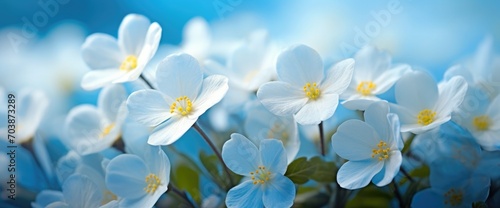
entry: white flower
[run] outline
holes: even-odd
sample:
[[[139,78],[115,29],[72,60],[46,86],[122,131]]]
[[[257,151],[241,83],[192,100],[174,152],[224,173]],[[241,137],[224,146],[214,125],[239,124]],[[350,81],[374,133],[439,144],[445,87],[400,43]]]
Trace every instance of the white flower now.
[[[87,90],[91,90],[99,88],[110,83],[121,83],[136,80],[140,75],[146,65],[155,54],[161,37],[161,28],[156,22],[152,23],[145,16],[134,14],[129,14],[123,19],[118,32],[118,40],[109,35],[100,33],[93,34],[88,37],[82,47],[82,54],[83,58],[87,64],[92,70],[86,73],[82,80],[82,87]]]
[[[475,139],[485,150],[490,151],[500,150],[500,96],[498,96],[491,102],[477,104],[475,110],[469,111],[467,109],[461,108],[458,110],[453,118],[453,120],[457,121],[460,125],[468,129]]]
[[[220,75],[214,75],[204,78],[197,60],[191,56],[186,54],[177,54],[169,56],[159,64],[156,74],[156,78],[158,90],[140,90],[132,93],[128,99],[127,104],[131,118],[145,125],[155,128],[149,138],[148,143],[152,145],[168,145],[179,139],[197,120],[203,113],[222,99],[228,90],[228,79]]]
[[[410,66],[403,64],[391,66],[391,59],[390,55],[375,48],[370,46],[366,46],[356,53],[354,58],[356,63],[351,83],[344,93],[341,94],[341,99],[346,100],[341,103],[346,108],[354,110],[364,110],[372,103],[381,99],[376,96],[388,91],[393,85],[402,75],[410,70]]]
[[[111,146],[120,135],[122,125],[125,120],[127,114],[125,102],[126,98],[126,92],[122,85],[110,85],[104,88],[99,95],[97,108],[90,105],[81,105],[74,108],[70,111],[66,119],[66,124],[65,128],[67,132],[67,136],[65,143],[80,154],[85,155],[99,152]]]
[[[433,78],[427,73],[419,71],[414,71],[406,74],[396,83],[395,94],[397,105],[391,105],[391,110],[398,114],[401,122],[401,132],[411,132],[417,134],[433,129],[450,120],[451,114],[463,101],[467,88],[467,82],[460,76],[454,77],[447,82],[440,85],[439,88]]]
[[[261,86],[257,93],[258,98],[265,107],[274,114],[280,116],[289,116],[293,115],[295,119],[299,124],[306,125],[318,124],[332,116],[337,108],[339,96],[348,86],[352,77],[354,63],[354,59],[346,59],[334,65],[325,73],[321,58],[315,50],[305,45],[297,45],[289,48],[280,54],[277,61],[277,67],[278,81],[269,82]]]
[[[358,120],[349,120],[340,125],[337,131],[332,137],[332,143],[334,151],[343,158],[349,161],[342,165],[337,174],[337,181],[341,187],[349,189],[358,189],[366,186],[371,181],[378,186],[384,186],[390,183],[399,171],[402,161],[401,149],[403,148],[403,142],[400,135],[399,123],[398,116],[389,112],[389,105],[385,102],[382,101],[371,104],[364,113],[365,118],[365,122]]]

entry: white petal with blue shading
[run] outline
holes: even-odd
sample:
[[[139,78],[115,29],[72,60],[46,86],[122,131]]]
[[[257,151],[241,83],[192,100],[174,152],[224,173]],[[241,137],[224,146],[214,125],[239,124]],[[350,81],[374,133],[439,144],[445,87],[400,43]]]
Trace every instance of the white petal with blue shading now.
[[[388,125],[387,116],[388,112],[389,114],[389,107],[388,103],[384,101],[379,101],[381,102],[376,102],[372,104],[368,107],[364,113],[364,117],[365,121],[368,125],[372,126],[378,134],[381,139],[386,140],[391,137],[390,136],[390,126]]]
[[[262,85],[257,92],[257,96],[263,105],[270,111],[274,114],[280,116],[290,116],[296,113],[307,103],[308,99],[302,89],[298,88],[287,83],[278,81],[274,81]]]
[[[168,119],[172,116],[169,106],[173,101],[159,92],[155,90],[142,90],[134,92],[130,95],[127,101],[127,106],[129,110],[129,118],[148,126],[156,126]]]
[[[108,189],[118,196],[131,199],[138,198],[146,194],[144,190],[146,186],[145,177],[149,174],[149,170],[142,159],[137,156],[128,154],[123,154],[112,159],[109,163],[107,167],[106,181],[106,185]]]
[[[248,139],[241,134],[233,133],[230,140],[226,141],[222,149],[222,156],[224,161],[229,169],[236,173],[240,175],[249,176],[251,172],[258,170],[258,166],[261,164],[260,153],[256,146]]]
[[[225,95],[229,89],[227,77],[220,75],[212,75],[207,77],[203,80],[202,87],[201,91],[197,98],[193,104],[194,111],[192,116],[197,117],[201,116],[204,112],[214,105],[218,103]]]
[[[149,19],[144,16],[136,14],[128,14],[123,20],[119,28],[118,33],[118,41],[123,50],[127,55],[131,55],[138,56],[143,46],[150,23]]]
[[[289,178],[282,175],[275,175],[268,184],[266,184],[262,200],[265,207],[292,207],[295,196],[295,186],[293,182]]]
[[[123,102],[127,100],[127,94],[124,87],[122,85],[116,84],[112,84],[114,85],[109,85],[103,88],[100,93],[98,99],[98,103],[97,105],[99,110],[101,110],[107,120],[111,121],[115,121],[117,117],[118,111]]]
[[[286,172],[287,166],[287,159],[285,150],[281,141],[273,139],[267,139],[260,142],[260,150],[262,163],[270,172],[282,175]]]
[[[277,62],[277,72],[279,80],[286,82],[295,86],[303,86],[308,82],[312,84],[314,82],[319,83],[323,80],[324,74],[323,64],[320,55],[313,49],[307,46],[303,45],[295,45],[282,52],[279,56]]]
[[[82,88],[86,90],[93,90],[102,87],[111,82],[125,75],[126,73],[120,70],[112,69],[105,69],[101,70],[93,70],[88,72],[83,76],[81,84]]]
[[[405,74],[396,84],[395,93],[396,100],[398,104],[407,108],[413,111],[417,111],[418,112],[425,109],[433,109],[438,99],[439,94],[436,82],[434,80],[430,75],[424,72],[418,71],[414,71]]]
[[[376,48],[372,46],[366,46],[362,48],[355,54],[354,58],[356,62],[355,71],[355,77],[363,81],[374,81],[373,78],[381,74],[380,73],[389,68],[390,63],[391,59],[390,55],[385,52],[381,51]]]
[[[467,91],[468,86],[465,80],[461,76],[451,78],[446,84],[444,84],[440,90],[440,96],[437,102],[434,110],[437,112],[438,117],[445,117],[450,115],[462,102],[464,98]]]
[[[377,76],[377,78],[372,81],[376,84],[376,88],[375,88],[372,93],[375,94],[381,94],[385,92],[391,88],[394,84],[395,82],[399,80],[401,76],[410,71],[410,67],[411,66],[402,64],[394,67],[388,70]]]
[[[342,165],[337,174],[337,181],[341,187],[348,189],[358,189],[364,187],[369,184],[372,179],[383,167],[383,162],[378,161],[373,159],[366,159],[368,160],[356,161],[349,161]]]
[[[248,207],[257,208],[264,207],[262,198],[263,192],[260,185],[254,185],[252,181],[248,180],[238,185],[230,190],[229,191],[226,197],[226,206],[229,208],[235,208]]]
[[[346,59],[337,63],[330,68],[327,72],[327,74],[320,87],[322,88],[322,93],[327,93],[342,94],[349,86],[351,82],[355,64],[354,59]]]
[[[311,100],[302,107],[294,116],[295,120],[300,124],[305,125],[316,125],[325,120],[329,119],[333,115],[338,105],[339,94],[323,94],[316,100]]]
[[[196,119],[192,119],[187,117],[173,117],[156,127],[153,131],[148,140],[148,144],[153,145],[168,145],[173,143],[179,139],[196,121]]]
[[[203,77],[200,66],[197,60],[188,54],[175,54],[169,56],[159,63],[156,74],[156,78],[159,90],[166,95],[174,99],[182,96],[186,96],[193,101],[197,97],[201,87],[202,87]]]
[[[359,120],[348,120],[340,125],[336,133],[332,137],[332,145],[335,152],[340,156],[348,160],[358,160],[371,159],[372,151],[377,145],[380,141],[379,137],[374,129],[366,123]]]
[[[63,193],[66,203],[70,205],[70,207],[79,207],[77,206],[86,207],[99,207],[102,199],[102,194],[101,190],[97,187],[95,183],[93,182],[86,176],[78,174],[75,174],[66,179],[62,187]]]
[[[82,57],[86,64],[92,69],[105,69],[109,68],[118,69],[125,57],[125,54],[122,53],[115,38],[109,35],[100,33],[89,35],[82,46]]]
[[[380,187],[389,184],[399,172],[402,161],[402,156],[400,151],[396,151],[391,151],[391,152],[388,159],[384,161],[384,167],[373,179],[373,183]]]

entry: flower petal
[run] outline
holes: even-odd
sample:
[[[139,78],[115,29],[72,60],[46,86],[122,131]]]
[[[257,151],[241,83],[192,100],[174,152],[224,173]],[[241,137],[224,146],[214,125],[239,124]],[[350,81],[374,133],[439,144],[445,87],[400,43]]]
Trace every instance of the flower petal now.
[[[421,191],[417,193],[413,196],[411,207],[427,207],[431,208],[446,207],[446,204],[444,204],[444,200],[443,195],[435,191],[434,189],[429,188]]]
[[[244,136],[237,133],[231,134],[231,139],[225,142],[222,149],[222,157],[228,168],[239,175],[250,176],[250,172],[258,170],[258,166],[262,163],[260,156],[259,151],[255,145],[248,139]]]
[[[72,207],[99,207],[103,196],[101,191],[93,181],[88,177],[84,175],[78,174],[74,174],[67,178],[64,182],[62,188],[66,203],[67,203]]]
[[[96,33],[87,37],[85,41],[82,46],[82,57],[86,64],[92,69],[103,69],[114,68],[118,69],[120,65],[124,60],[125,56],[120,49],[118,45],[117,40],[113,37],[109,35],[100,33]]]
[[[391,56],[385,52],[381,51],[376,48],[372,46],[366,46],[362,48],[355,54],[354,59],[356,61],[355,72],[355,76],[357,80],[362,81],[374,81],[375,77],[379,75],[384,71],[388,69],[391,62]]]
[[[285,82],[273,81],[262,85],[257,92],[257,96],[262,104],[271,112],[276,115],[281,116],[290,116],[296,113],[307,103],[308,99],[302,90],[291,85]]]
[[[149,19],[144,16],[136,14],[128,14],[123,20],[119,28],[118,35],[118,41],[124,52],[128,55],[133,55],[138,56],[141,51],[144,44],[145,39],[150,23]]]
[[[468,86],[466,80],[459,76],[457,76],[452,78],[440,88],[440,96],[437,102],[434,110],[437,112],[438,117],[445,117],[450,115],[453,111],[457,109],[464,99]]]
[[[129,154],[122,154],[112,159],[107,166],[106,171],[106,176],[105,180],[107,188],[116,195],[120,197],[132,199],[140,197],[147,193],[143,190],[146,186],[145,178],[149,173],[149,169],[141,158],[135,155]]]
[[[127,100],[127,95],[124,87],[123,86],[118,84],[113,84],[115,85],[110,85],[103,88],[99,95],[98,102],[98,109],[103,113],[105,117],[108,121],[113,122],[117,119],[118,111],[123,102]]]
[[[203,75],[197,60],[188,54],[175,54],[169,56],[159,63],[156,74],[156,78],[158,85],[160,91],[174,99],[182,96],[186,96],[192,100],[196,100],[203,82]]]
[[[339,185],[343,188],[350,189],[358,189],[367,186],[372,179],[383,167],[383,162],[375,160],[369,159],[368,160],[356,161],[349,161],[342,165],[337,174],[337,181]]]
[[[272,139],[265,139],[260,142],[260,152],[262,164],[272,173],[283,175],[285,174],[287,167],[287,156],[283,144],[280,140]]]
[[[65,143],[73,149],[80,154],[89,154],[95,152],[93,151],[95,144],[99,142],[98,139],[101,133],[101,122],[102,116],[98,110],[93,106],[84,104],[86,105],[81,105],[74,108],[70,111],[66,119],[65,124],[67,139]]]
[[[352,110],[357,110],[364,111],[372,104],[378,101],[381,101],[381,99],[377,97],[373,96],[364,96],[354,95],[340,103],[346,108]]]
[[[277,72],[279,80],[283,81],[295,86],[300,87],[304,86],[308,82],[312,84],[315,82],[319,84],[323,80],[324,74],[323,64],[320,55],[313,49],[307,46],[303,45],[296,45],[290,47],[284,51],[278,56],[277,63]]]
[[[428,74],[424,72],[420,71],[413,71],[408,73],[407,73],[396,83],[395,94],[396,100],[398,104],[407,108],[413,111],[418,112],[425,109],[433,109],[438,99],[439,94],[438,89],[436,83],[432,77]]]
[[[196,119],[192,119],[184,116],[182,117],[173,117],[156,127],[153,131],[148,140],[148,144],[153,145],[170,145],[176,141],[189,130],[189,129],[196,121]]]
[[[332,143],[334,151],[341,157],[346,159],[355,161],[359,160],[372,159],[371,157],[373,148],[377,147],[377,145],[381,140],[379,136],[375,130],[371,126],[366,123],[359,120],[352,119],[343,123],[339,126],[337,131],[332,137]]]
[[[368,107],[364,113],[364,118],[366,123],[373,127],[380,137],[381,139],[385,140],[390,137],[390,126],[388,125],[387,116],[388,112],[389,114],[389,107],[388,103],[384,101],[379,101],[381,102],[376,102],[372,104]]]
[[[401,76],[410,71],[411,67],[410,66],[405,64],[401,64],[394,67],[386,71],[381,74],[376,76],[376,77],[373,81],[377,87],[373,90],[372,94],[381,94],[385,92],[391,88],[394,84],[395,82],[399,80]]]
[[[384,168],[376,175],[374,177],[372,181],[374,184],[380,187],[384,186],[388,184],[392,181],[399,171],[400,167],[402,163],[402,156],[400,151],[392,151],[390,154],[389,159],[385,161],[384,166]]]
[[[355,64],[354,59],[346,59],[337,63],[331,67],[328,71],[325,80],[321,83],[322,93],[327,93],[342,94],[349,86],[351,82]]]
[[[174,101],[160,93],[159,91],[155,90],[140,90],[135,92],[130,95],[127,101],[127,105],[129,112],[129,118],[148,126],[156,126],[168,119],[172,116],[169,107]]]
[[[125,75],[125,72],[121,71],[117,69],[106,69],[102,70],[95,70],[89,71],[83,76],[81,84],[81,87],[86,90],[94,90],[102,87],[108,84],[110,84],[114,81]]]
[[[192,113],[193,117],[197,117],[201,116],[204,112],[214,105],[221,101],[227,92],[229,88],[228,82],[228,78],[224,76],[220,75],[212,75],[205,78],[202,85],[200,94],[199,94],[197,99],[193,103],[194,112]]]
[[[252,181],[248,180],[236,186],[229,190],[227,194],[226,201],[226,206],[229,208],[233,208],[248,207],[257,208],[264,207],[263,203],[262,198],[263,193],[260,185],[254,185]]]
[[[288,178],[282,175],[275,175],[269,182],[265,188],[264,193],[262,199],[265,207],[292,207],[295,196],[295,186],[293,182]]]
[[[337,94],[323,94],[316,100],[311,100],[302,107],[294,116],[295,120],[300,124],[305,125],[316,125],[323,121],[329,119],[333,115],[336,110],[338,105],[339,95]]]

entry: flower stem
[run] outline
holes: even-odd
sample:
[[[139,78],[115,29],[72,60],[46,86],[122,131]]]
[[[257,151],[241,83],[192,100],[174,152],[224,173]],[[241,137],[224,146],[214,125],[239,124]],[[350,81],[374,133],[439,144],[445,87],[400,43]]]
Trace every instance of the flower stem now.
[[[395,197],[396,197],[398,201],[400,206],[398,207],[403,208],[405,207],[405,205],[403,199],[399,191],[399,189],[395,181],[394,180],[390,183],[393,185]]]
[[[409,181],[410,179],[410,182],[414,182],[414,180],[405,169],[404,169],[401,165],[400,170],[403,174],[404,176],[408,178]]]
[[[324,137],[323,123],[322,121],[319,125],[320,140],[321,154],[323,156],[325,156],[325,152]]]
[[[228,168],[224,162],[222,157],[221,155],[215,146],[211,141],[207,134],[202,130],[196,122],[195,122],[193,126],[193,127],[202,137],[208,144],[222,164],[223,166],[223,168],[227,175],[231,186],[235,186],[234,185],[230,172]]]
[[[189,199],[184,191],[182,191],[177,188],[170,183],[169,182],[167,192],[171,191],[175,194],[177,195],[182,199],[191,207],[196,207],[190,199],[189,201]]]
[[[142,73],[140,76],[140,77],[150,89],[155,89],[152,85],[143,75]]]

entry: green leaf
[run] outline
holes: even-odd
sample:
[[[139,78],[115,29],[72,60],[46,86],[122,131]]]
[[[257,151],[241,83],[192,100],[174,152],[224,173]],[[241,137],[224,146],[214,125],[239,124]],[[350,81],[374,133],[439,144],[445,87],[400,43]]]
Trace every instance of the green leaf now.
[[[478,201],[480,202],[475,202],[472,204],[472,208],[488,208],[488,205],[484,202],[482,202]]]
[[[199,203],[201,202],[201,197],[199,187],[199,182],[200,178],[199,177],[198,172],[189,166],[184,164],[180,164],[175,168],[174,172],[175,173],[171,175],[172,179],[172,180],[176,187],[189,193],[196,202]]]
[[[221,167],[217,157],[216,155],[209,155],[202,151],[201,151],[199,155],[200,160],[202,164],[215,181],[222,182],[222,184],[225,184],[224,178],[222,177],[221,172],[222,167]]]
[[[370,185],[360,190],[356,196],[346,204],[346,208],[381,208],[390,207],[390,204],[392,197],[391,195],[378,188],[373,185]]]
[[[303,184],[309,181],[309,179],[310,175],[314,173],[316,169],[316,167],[312,165],[308,162],[306,157],[302,157],[295,160],[291,163],[289,164],[286,172],[285,175],[287,177],[291,180],[296,184]]]
[[[430,170],[428,166],[427,165],[423,165],[419,167],[414,169],[408,173],[412,178],[425,178],[429,177],[430,173]],[[405,184],[408,180],[409,179],[405,176],[400,180],[398,184],[401,185]]]
[[[336,174],[337,170],[336,166],[334,162],[327,162],[322,159],[318,156],[314,157],[309,160],[310,165],[316,167],[315,171],[314,172],[310,177],[312,179],[318,182],[325,183],[330,183],[335,182]]]
[[[317,207],[321,207],[326,206],[330,199],[330,196],[324,193],[318,193],[309,197],[304,200],[294,203],[293,207],[296,208],[302,208]]]

